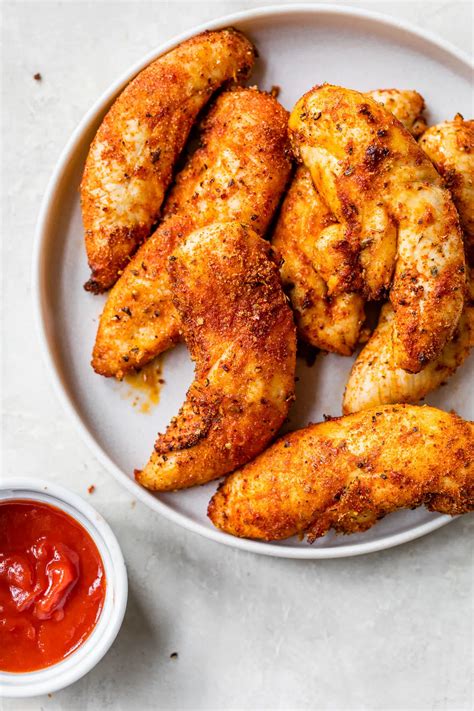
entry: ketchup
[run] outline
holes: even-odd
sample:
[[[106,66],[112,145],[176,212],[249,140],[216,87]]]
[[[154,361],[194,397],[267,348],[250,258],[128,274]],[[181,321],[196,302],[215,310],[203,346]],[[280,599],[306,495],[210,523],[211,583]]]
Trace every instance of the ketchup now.
[[[78,522],[62,511],[45,503],[27,500],[0,502],[0,671],[23,672],[41,669],[61,661],[81,645],[91,633],[100,615],[104,603],[106,586],[104,567],[98,550],[90,535]]]

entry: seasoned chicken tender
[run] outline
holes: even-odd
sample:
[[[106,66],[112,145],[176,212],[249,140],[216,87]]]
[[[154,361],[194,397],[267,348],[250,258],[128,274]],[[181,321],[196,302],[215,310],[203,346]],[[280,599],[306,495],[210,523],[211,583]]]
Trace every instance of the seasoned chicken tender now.
[[[474,344],[474,299],[467,300],[453,337],[445,346],[439,357],[430,363],[419,373],[409,373],[395,365],[394,346],[393,339],[394,313],[391,304],[384,304],[377,327],[353,365],[344,394],[343,411],[346,414],[369,409],[381,404],[400,403],[416,403],[445,382],[465,360]]]
[[[271,258],[271,246],[250,229],[236,222],[216,224],[192,233],[170,258],[169,268],[176,308],[181,318],[184,337],[196,366],[195,379],[187,394],[186,400],[177,417],[173,418],[165,434],[159,435],[152,455],[144,470],[136,473],[137,481],[147,488],[160,491],[179,489],[207,482],[231,471],[258,455],[275,435],[285,419],[294,396],[296,337],[292,314],[283,292],[277,267]]]
[[[347,534],[365,531],[386,515],[398,509],[413,508],[424,505],[430,510],[452,515],[462,514],[474,509],[474,424],[463,420],[457,416],[433,408],[391,404],[307,427],[283,437],[253,461],[227,478],[210,502],[208,514],[215,526],[232,535],[265,540],[281,540],[297,534],[307,533],[310,543],[333,528],[338,532]]]
[[[300,337],[315,347],[343,355],[351,355],[357,344],[364,317],[364,301],[361,295],[355,293],[329,294],[330,286],[338,272],[338,249],[333,251],[334,261],[327,258],[332,244],[344,241],[344,227],[338,223],[313,185],[310,174],[306,167],[299,165],[282,206],[272,241],[284,260],[281,270],[282,280],[291,300]],[[424,100],[416,91],[391,89],[374,91],[367,93],[385,106],[415,135],[426,126],[421,115],[424,108]]]
[[[464,120],[461,115],[457,114],[453,121],[446,121],[431,127],[424,133],[420,140],[420,146],[433,162],[451,193],[459,214],[462,228],[464,233],[466,257],[469,264],[474,267],[474,120]]]
[[[471,268],[464,308],[453,337],[445,346],[439,357],[427,365],[421,372],[412,375],[396,365],[393,334],[395,325],[393,309],[388,305],[384,306],[377,328],[358,357],[351,371],[344,395],[343,411],[347,413],[369,408],[382,403],[417,402],[445,382],[465,360],[474,344],[474,269]],[[474,174],[474,153],[468,149],[469,122],[464,122],[458,114],[454,122],[445,122],[429,129],[420,141],[437,167],[440,159],[443,166],[442,172],[451,187],[453,200],[459,213],[461,224],[468,228],[464,232],[464,244],[468,261],[474,235],[469,230],[472,226],[472,205],[468,197]],[[453,140],[457,134],[459,140]],[[428,134],[428,140],[423,140]]]
[[[277,207],[291,171],[291,162],[287,133],[288,112],[270,95],[253,89],[238,89],[220,95],[203,125],[202,146],[191,156],[170,193],[164,207],[164,219],[154,234],[138,251],[111,292],[101,317],[92,360],[93,368],[102,375],[121,377],[130,370],[141,367],[180,339],[180,321],[172,301],[170,284],[166,267],[169,256],[177,245],[194,230],[216,222],[235,220],[251,225],[254,231],[263,236]]]
[[[396,363],[406,371],[416,373],[439,356],[453,335],[463,309],[466,284],[466,268],[458,216],[451,198],[446,190],[423,184],[411,183],[399,204],[399,234],[397,264],[390,299],[395,312],[394,342]]]
[[[326,282],[318,271],[314,254],[316,243],[323,230],[329,225],[339,226],[313,186],[310,174],[304,166],[299,166],[283,203],[272,241],[283,260],[281,271],[282,280],[291,300],[299,333],[303,340],[318,348],[344,355],[351,355],[358,341],[360,328],[364,320],[364,300],[359,294],[351,293],[329,296]]]
[[[378,299],[393,281],[390,296],[395,312],[395,349],[397,365],[410,372],[418,372],[430,361],[436,358],[453,334],[460,316],[464,299],[465,267],[459,221],[451,198],[433,166],[408,132],[394,116],[371,98],[354,91],[330,85],[324,85],[313,89],[297,103],[290,116],[290,136],[295,153],[309,169],[320,195],[344,228],[344,240],[332,245],[340,253],[340,267],[331,293],[358,291],[366,298]]]
[[[370,90],[366,95],[378,102],[394,115],[415,138],[419,138],[426,130],[427,126],[423,113],[425,108],[425,103],[423,98],[417,91],[411,90],[387,89]]]
[[[171,180],[173,167],[184,145],[197,116],[214,91],[230,80],[242,81],[247,78],[254,63],[255,51],[251,43],[240,33],[231,28],[219,31],[202,33],[184,42],[160,57],[138,74],[121,93],[106,115],[91,145],[81,185],[81,199],[87,256],[92,274],[84,288],[95,293],[105,291],[113,285],[140,243],[147,239],[158,216],[165,192]]]

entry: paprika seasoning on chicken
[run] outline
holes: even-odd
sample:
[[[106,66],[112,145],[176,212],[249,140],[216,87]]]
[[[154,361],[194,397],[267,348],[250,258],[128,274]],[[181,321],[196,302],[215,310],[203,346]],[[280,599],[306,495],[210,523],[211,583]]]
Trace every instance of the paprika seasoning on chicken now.
[[[105,599],[106,581],[103,562],[95,543],[83,526],[63,511],[46,503],[32,500],[10,500],[0,502],[0,670],[10,672],[27,672],[41,669],[59,662],[76,650],[90,635],[100,616]]]

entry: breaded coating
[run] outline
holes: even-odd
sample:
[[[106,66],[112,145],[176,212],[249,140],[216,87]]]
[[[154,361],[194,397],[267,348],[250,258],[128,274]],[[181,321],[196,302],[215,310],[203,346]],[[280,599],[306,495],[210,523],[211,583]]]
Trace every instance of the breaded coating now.
[[[357,344],[364,317],[364,301],[361,295],[354,293],[328,294],[329,287],[338,271],[338,250],[333,251],[334,259],[329,259],[329,247],[344,241],[344,227],[339,225],[312,183],[310,174],[306,167],[299,165],[282,206],[272,241],[284,260],[281,273],[284,286],[290,297],[300,337],[314,347],[344,355],[351,355]],[[367,94],[384,105],[414,134],[427,127],[421,115],[424,108],[424,100],[416,91],[391,89],[374,91]]]
[[[168,258],[176,246],[194,230],[216,222],[235,220],[251,225],[254,231],[263,236],[276,209],[290,174],[291,162],[287,133],[288,112],[270,95],[251,88],[222,93],[202,125],[201,146],[191,157],[179,176],[164,206],[164,219],[155,233],[139,250],[109,295],[100,322],[91,364],[97,372],[106,376],[122,377],[126,372],[144,365],[157,355],[170,347],[180,339],[180,321],[172,301],[169,279],[166,268]]]
[[[343,413],[347,414],[369,409],[381,404],[402,403],[416,403],[445,382],[465,360],[474,344],[474,298],[466,303],[452,339],[445,346],[439,357],[430,363],[419,373],[409,373],[395,365],[393,337],[394,323],[394,314],[392,306],[387,303],[382,309],[377,327],[354,363],[345,390],[343,404]]]
[[[81,199],[86,248],[91,274],[85,288],[95,293],[103,292],[112,286],[136,249],[149,235],[158,218],[165,192],[171,180],[173,167],[185,143],[198,114],[216,89],[232,79],[239,82],[247,78],[254,63],[255,51],[252,45],[241,33],[231,29],[212,32],[204,32],[184,42],[157,59],[137,75],[120,94],[106,115],[90,147],[81,186]]]
[[[457,114],[453,121],[447,121],[431,127],[425,132],[420,140],[420,146],[433,162],[451,193],[459,214],[465,240],[465,248],[467,260],[470,265],[474,267],[474,120],[464,120],[461,115]]]
[[[136,472],[137,482],[150,489],[161,491],[179,489],[205,483],[231,471],[250,460],[262,451],[275,435],[285,419],[294,396],[296,337],[292,314],[282,289],[277,266],[271,259],[272,247],[252,230],[237,222],[216,224],[192,233],[170,258],[169,271],[177,310],[181,318],[184,337],[196,366],[195,379],[188,392],[185,403],[164,434],[158,436],[153,454],[143,471]]]
[[[386,515],[396,510],[424,505],[430,510],[452,515],[462,514],[474,509],[474,424],[463,420],[457,416],[433,408],[391,404],[307,427],[283,437],[253,461],[226,479],[210,502],[208,514],[215,526],[232,535],[265,540],[281,540],[297,534],[307,533],[309,543],[324,535],[332,528],[339,533],[349,534],[365,531]]]
[[[345,240],[332,242],[331,260],[337,251],[340,256],[337,279],[330,289],[332,294],[359,291],[365,298],[378,299],[394,280],[390,295],[395,312],[395,351],[397,364],[409,372],[418,372],[429,362],[437,357],[454,332],[463,307],[465,280],[465,264],[458,216],[450,195],[433,166],[408,132],[394,116],[371,98],[354,91],[329,85],[313,88],[297,103],[290,116],[290,137],[295,153],[310,170],[313,181],[325,202],[345,229]]]
[[[420,373],[410,374],[397,366],[394,352],[393,335],[395,323],[393,309],[385,304],[376,329],[354,364],[344,393],[343,412],[348,413],[369,408],[382,403],[411,402],[416,403],[447,380],[465,360],[474,344],[474,270],[471,268],[463,311],[451,341],[446,344],[439,357],[429,363]],[[429,129],[420,141],[436,165],[438,159],[442,160],[442,174],[448,177],[447,184],[451,186],[453,200],[458,211],[462,225],[472,228],[472,202],[469,198],[474,172],[474,153],[467,148],[469,142],[466,138],[474,122],[466,122],[458,115],[454,122],[445,122]],[[464,243],[468,262],[473,237],[472,233],[464,231]],[[459,140],[453,140],[457,134]],[[423,140],[428,134],[428,140]]]
[[[419,138],[426,131],[427,125],[423,113],[425,109],[425,102],[423,98],[417,91],[411,90],[387,89],[376,89],[365,94],[370,97],[382,105],[395,116],[414,137]]]
[[[318,348],[343,355],[351,355],[358,341],[360,329],[364,319],[364,300],[359,294],[347,293],[329,297],[327,283],[318,270],[314,252],[319,237],[326,227],[333,224],[336,230],[340,227],[314,187],[308,169],[299,165],[283,203],[272,241],[282,258],[281,277],[292,304],[300,338]]]

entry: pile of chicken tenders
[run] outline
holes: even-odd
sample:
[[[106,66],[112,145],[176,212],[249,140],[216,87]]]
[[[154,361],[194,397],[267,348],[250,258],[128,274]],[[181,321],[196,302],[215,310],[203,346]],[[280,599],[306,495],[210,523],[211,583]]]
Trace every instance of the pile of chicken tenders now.
[[[454,516],[474,509],[474,425],[451,413],[415,404],[444,382],[462,364],[474,342],[474,242],[474,121],[459,116],[427,129],[423,116],[424,100],[416,91],[389,89],[364,93],[328,84],[316,85],[288,113],[273,94],[242,86],[250,76],[257,52],[245,36],[232,28],[199,34],[155,60],[128,84],[107,113],[91,145],[80,189],[87,256],[92,275],[84,288],[96,294],[108,291],[93,350],[92,366],[99,375],[121,379],[184,339],[195,364],[195,377],[180,411],[157,439],[148,463],[134,474],[138,482],[152,491],[171,491],[205,483],[228,474],[209,504],[208,515],[215,526],[232,535],[272,541],[306,533],[310,543],[332,529],[344,533],[363,532],[392,510],[422,506]],[[344,390],[343,415],[275,439],[294,400],[297,341],[347,357],[363,344]],[[381,307],[378,324],[370,335],[365,310]],[[198,125],[199,146],[192,152],[184,150]]]

